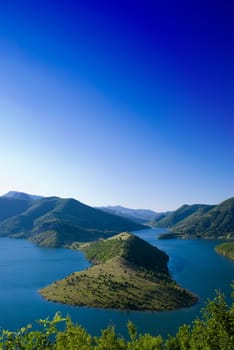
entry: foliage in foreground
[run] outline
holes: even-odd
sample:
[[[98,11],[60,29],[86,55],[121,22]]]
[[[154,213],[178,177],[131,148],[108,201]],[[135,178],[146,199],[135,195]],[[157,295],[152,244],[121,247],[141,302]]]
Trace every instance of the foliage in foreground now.
[[[138,335],[135,327],[132,322],[127,323],[130,341],[116,335],[114,327],[109,327],[101,332],[101,336],[92,336],[85,331],[82,327],[73,323],[69,317],[63,319],[60,314],[56,314],[52,320],[39,320],[42,327],[40,331],[31,330],[31,325],[21,329],[17,332],[11,332],[4,329],[0,334],[0,350],[43,350],[47,349],[60,350],[73,350],[77,349],[82,350],[182,350],[230,350],[234,349],[234,302],[230,308],[226,302],[223,294],[217,293],[216,297],[212,301],[208,301],[206,307],[202,310],[201,317],[197,319],[190,325],[182,325],[175,336],[164,339],[160,336],[152,336],[149,334]],[[64,325],[61,331],[61,323]]]

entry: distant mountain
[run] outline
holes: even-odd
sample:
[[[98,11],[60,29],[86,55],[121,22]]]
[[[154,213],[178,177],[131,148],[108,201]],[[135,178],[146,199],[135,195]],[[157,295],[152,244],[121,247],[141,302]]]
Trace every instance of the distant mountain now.
[[[169,310],[192,305],[198,301],[196,297],[181,287],[171,277],[167,265],[169,258],[165,253],[138,237],[126,232],[105,240],[100,240],[81,247],[85,252],[88,259],[96,264],[85,271],[72,273],[71,275],[44,288],[40,292],[43,297],[49,300],[75,305],[82,305],[96,307],[118,309],[153,310]]]
[[[159,217],[153,222],[153,226],[158,227],[164,227],[169,228],[174,226],[186,219],[192,215],[197,215],[199,216],[204,213],[213,208],[215,206],[209,205],[199,204],[189,205],[185,204],[176,210],[163,216],[164,217]]]
[[[111,236],[124,230],[137,230],[145,227],[127,219],[116,216],[88,206],[74,199],[63,199],[56,197],[49,197],[36,200],[22,200],[25,204],[24,211],[20,209],[18,213],[12,212],[12,216],[8,215],[8,218],[0,222],[0,235],[21,238],[28,238],[39,245],[48,246],[62,246],[71,244],[78,241],[88,241],[97,239],[101,237],[106,237]],[[12,200],[15,204],[19,199],[2,198],[2,200]]]
[[[127,208],[120,206],[108,206],[106,207],[99,207],[98,209],[102,210],[109,213],[128,218],[136,222],[143,224],[149,224],[150,222],[155,220],[160,214],[151,210],[145,209],[133,209]]]
[[[161,238],[171,238],[175,237],[184,238],[191,238],[230,239],[234,239],[234,198],[229,198],[231,199],[226,200],[218,205],[212,206],[201,207],[196,211],[192,214],[187,216],[184,220],[177,221],[175,225],[171,225],[172,232],[168,235],[162,235]]]
[[[18,199],[27,200],[36,200],[44,198],[41,196],[29,194],[22,192],[14,191],[10,191],[8,192],[4,195],[1,197],[6,198]]]

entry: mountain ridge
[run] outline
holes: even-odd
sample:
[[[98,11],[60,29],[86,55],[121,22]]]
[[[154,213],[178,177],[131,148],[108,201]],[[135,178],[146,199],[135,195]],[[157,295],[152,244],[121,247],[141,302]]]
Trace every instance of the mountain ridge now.
[[[232,197],[216,205],[210,207],[200,207],[195,211],[186,217],[170,227],[172,231],[168,234],[163,235],[159,238],[192,238],[221,239],[234,239],[234,197]]]
[[[139,223],[144,224],[148,224],[155,219],[161,214],[149,209],[134,209],[128,208],[118,205],[114,206],[107,206],[97,207],[97,208],[106,212],[114,214],[119,216],[128,218]]]
[[[28,199],[35,200],[41,199],[44,197],[42,196],[30,194],[24,192],[14,191],[8,191],[7,193],[2,196],[2,197],[7,198],[19,199],[30,200]]]
[[[124,230],[137,230],[145,227],[127,219],[116,216],[88,206],[72,198],[45,197],[41,199],[24,201],[25,205],[25,210],[21,210],[17,213],[0,221],[0,235],[18,238],[27,238],[36,243],[43,246],[62,246],[71,244],[78,241],[82,242],[111,236]],[[5,203],[9,198],[1,197],[1,201]],[[19,199],[11,199],[14,203],[18,203]]]
[[[174,226],[180,222],[186,219],[190,216],[194,214],[199,211],[205,211],[210,209],[214,207],[213,205],[199,204],[191,204],[193,205],[184,204],[174,211],[170,213],[161,219],[160,218],[160,217],[155,219],[157,220],[151,224],[156,227],[164,227],[169,228]]]
[[[132,231],[145,228],[148,226],[169,228],[171,232],[169,234],[163,235],[159,238],[211,238],[232,239],[234,236],[234,198],[232,197],[224,201],[217,205],[197,204],[190,205],[184,204],[176,210],[172,212],[157,213],[151,210],[145,209],[131,209],[120,206],[114,206],[93,208],[82,203],[72,198],[48,197],[44,197],[28,194],[23,192],[9,191],[8,193],[0,197],[0,235],[18,238],[28,238],[39,245],[50,246],[59,246],[72,244],[77,241],[93,240],[110,236],[125,230]]]

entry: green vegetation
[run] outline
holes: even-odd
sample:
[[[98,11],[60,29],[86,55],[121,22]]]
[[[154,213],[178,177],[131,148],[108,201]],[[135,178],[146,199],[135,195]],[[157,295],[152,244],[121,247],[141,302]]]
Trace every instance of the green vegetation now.
[[[219,245],[215,247],[216,252],[229,258],[233,260],[234,260],[234,242],[227,242],[229,243],[224,243]]]
[[[192,305],[197,301],[196,297],[175,283],[172,279],[167,269],[168,256],[163,252],[141,239],[129,233],[123,233],[114,237],[85,245],[81,249],[85,251],[88,259],[97,264],[84,271],[74,273],[62,280],[56,281],[51,285],[40,290],[41,295],[48,300],[75,305],[84,305],[94,307],[121,309],[150,310],[169,310]]]
[[[87,259],[93,262],[98,263],[103,263],[115,257],[119,257],[123,258],[130,263],[136,266],[159,273],[169,274],[168,270],[167,265],[169,258],[166,254],[157,248],[151,245],[142,239],[132,234],[126,232],[115,236],[106,240],[101,240],[92,243],[83,247],[84,252],[85,251]]]
[[[90,207],[73,199],[63,199],[55,197],[44,198],[35,200],[24,200],[12,198],[6,198],[0,197],[0,210],[1,208],[1,202],[8,203],[15,203],[13,207],[7,205],[7,211],[2,211],[0,219],[0,235],[19,238],[27,238],[37,244],[44,246],[68,246],[77,242],[82,242],[93,241],[101,237],[104,238],[112,236],[125,230],[135,230],[144,228],[144,226],[131,221]],[[4,215],[8,212],[8,216]]]
[[[192,205],[184,205],[172,212],[165,216],[165,215],[159,217],[151,224],[156,227],[164,227],[169,228],[174,226],[180,222],[181,222],[192,215],[196,213],[196,214],[200,215],[204,213],[214,207],[214,206],[209,205],[196,204]]]
[[[52,320],[40,320],[39,322],[42,327],[40,330],[32,330],[30,325],[23,328],[16,332],[12,332],[5,330],[1,331],[0,336],[0,348],[3,350],[72,350],[76,349],[83,350],[234,350],[234,303],[229,307],[225,301],[225,297],[218,292],[214,300],[208,302],[205,308],[203,309],[200,317],[193,321],[192,325],[184,325],[179,328],[175,336],[169,336],[166,340],[159,336],[153,336],[149,334],[138,334],[135,326],[130,321],[128,324],[129,340],[123,338],[117,335],[113,326],[101,331],[101,335],[97,336],[92,336],[82,327],[73,323],[69,317],[63,319],[60,314],[56,314]]]
[[[190,238],[219,239],[234,239],[234,197],[227,200],[216,206],[214,206],[209,209],[209,206],[201,208],[201,207],[192,214],[174,224],[172,223],[171,228],[172,232],[170,232],[171,236],[162,236],[159,238]],[[176,213],[174,211],[174,216]],[[160,225],[160,222],[157,224]]]
[[[81,250],[85,251],[86,255],[86,258],[94,263],[104,263],[109,260],[121,254],[121,253],[124,248],[124,238],[119,238],[121,239],[108,239],[104,241],[102,240],[97,241],[87,245],[81,246]],[[119,237],[122,237],[121,233]]]
[[[43,198],[22,193],[15,192],[11,192],[0,198],[0,236],[6,236],[18,238],[28,238],[33,242],[42,246],[75,246],[83,242],[95,241],[100,238],[106,238],[126,230],[133,231],[146,228],[141,224],[133,221],[128,218],[141,222],[151,222],[152,225],[158,227],[166,227],[171,229],[171,233],[160,237],[165,239],[172,238],[185,238],[234,239],[234,198],[229,199],[216,206],[199,204],[191,205],[184,205],[174,212],[158,214],[147,210],[133,210],[121,207],[104,208],[105,211],[97,209],[92,208],[73,199],[63,199],[56,197]],[[121,211],[121,216],[111,214],[106,211],[119,213]],[[152,218],[156,215],[155,219]]]

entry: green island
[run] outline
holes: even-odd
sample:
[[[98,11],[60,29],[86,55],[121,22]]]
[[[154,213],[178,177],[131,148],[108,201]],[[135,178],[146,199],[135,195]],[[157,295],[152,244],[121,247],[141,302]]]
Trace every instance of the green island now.
[[[0,330],[0,349],[7,350],[18,350],[22,349],[27,350],[72,350],[76,349],[83,350],[200,350],[215,350],[230,350],[234,349],[234,302],[230,307],[227,303],[223,294],[217,293],[216,297],[212,300],[208,301],[199,318],[193,321],[191,325],[187,324],[180,326],[175,335],[164,338],[159,335],[154,336],[149,334],[139,334],[135,326],[131,321],[127,323],[129,338],[126,339],[116,333],[114,325],[100,331],[100,335],[94,336],[90,334],[81,326],[73,323],[69,317],[63,318],[58,312],[52,320],[47,319],[38,321],[40,329],[32,329],[32,325],[28,325],[14,332],[7,330]]]
[[[119,309],[150,310],[170,310],[190,306],[197,302],[197,297],[177,284],[171,277],[167,267],[168,257],[165,253],[141,239],[132,234],[126,232],[107,239],[85,244],[80,248],[85,252],[87,259],[95,264],[83,272],[75,272],[62,280],[56,281],[52,284],[40,290],[40,294],[47,300],[80,306],[84,306],[104,308]]]
[[[220,244],[219,245],[215,247],[216,252],[220,254],[233,260],[234,260],[234,241],[232,242],[228,242]]]

